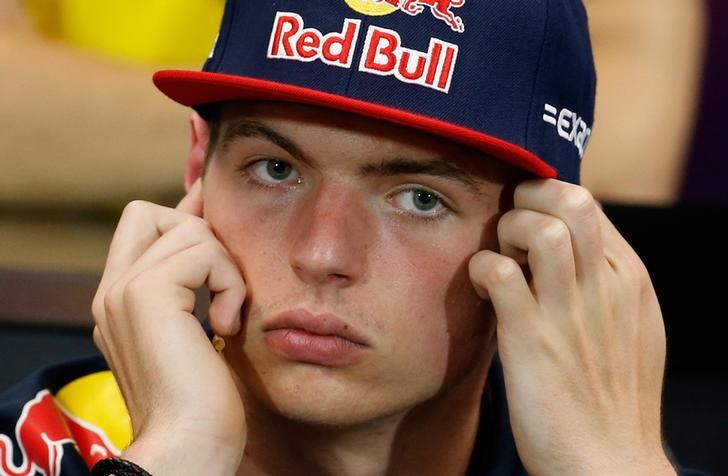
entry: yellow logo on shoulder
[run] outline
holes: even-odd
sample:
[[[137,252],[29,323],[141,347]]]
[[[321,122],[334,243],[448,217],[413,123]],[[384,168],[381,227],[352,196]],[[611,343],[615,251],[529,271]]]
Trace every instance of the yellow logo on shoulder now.
[[[69,416],[87,429],[92,429],[96,432],[101,431],[101,437],[108,437],[110,446],[115,453],[126,448],[132,440],[132,431],[130,418],[120,390],[111,371],[104,371],[84,376],[69,383],[59,390],[55,396],[56,402],[66,411]]]
[[[390,14],[398,10],[398,8],[387,3],[383,0],[345,0],[349,7],[358,12],[370,16],[382,16]]]

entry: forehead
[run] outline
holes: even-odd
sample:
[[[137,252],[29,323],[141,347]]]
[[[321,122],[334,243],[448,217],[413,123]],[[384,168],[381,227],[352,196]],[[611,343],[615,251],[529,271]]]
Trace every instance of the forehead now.
[[[306,154],[312,156],[327,155],[342,163],[349,163],[353,159],[370,160],[385,160],[396,158],[425,161],[439,160],[448,162],[476,178],[484,178],[489,181],[506,182],[522,179],[524,175],[522,171],[485,153],[439,137],[396,124],[350,113],[312,106],[281,102],[259,102],[245,101],[222,104],[220,111],[220,121],[216,146],[224,147],[241,136],[254,136],[258,139],[266,139],[266,133],[272,132]]]

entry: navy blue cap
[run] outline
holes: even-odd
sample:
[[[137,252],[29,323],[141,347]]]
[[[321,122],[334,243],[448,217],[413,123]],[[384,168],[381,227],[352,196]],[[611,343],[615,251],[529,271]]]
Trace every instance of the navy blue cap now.
[[[553,177],[578,184],[581,158],[590,135],[593,120],[596,79],[586,13],[580,0],[227,0],[218,39],[202,71],[169,70],[156,72],[153,80],[159,89],[177,102],[193,107],[215,102],[239,100],[273,100],[315,105],[354,113],[411,127],[476,148],[542,177]]]

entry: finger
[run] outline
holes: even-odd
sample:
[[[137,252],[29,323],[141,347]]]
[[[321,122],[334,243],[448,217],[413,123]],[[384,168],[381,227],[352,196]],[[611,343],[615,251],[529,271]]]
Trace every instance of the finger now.
[[[173,255],[187,249],[207,241],[218,244],[222,249],[222,246],[214,235],[205,221],[199,218],[189,215],[187,220],[180,223],[165,233],[143,252],[127,271],[122,279],[130,280],[135,276]]]
[[[134,201],[126,206],[123,213],[111,243],[104,274],[101,280],[100,288],[105,288],[109,282],[115,282],[121,273],[125,270],[153,243],[162,235],[192,215],[200,217],[202,213],[202,181],[198,178],[174,210],[169,208],[142,201]]]
[[[528,180],[518,185],[514,194],[514,207],[528,209],[557,217],[567,225],[571,238],[577,280],[598,278],[604,263],[604,258],[601,225],[598,213],[599,209],[592,195],[583,187],[556,180]]]
[[[151,315],[157,316],[170,314],[170,309],[178,309],[191,316],[194,309],[195,299],[194,291],[205,284],[215,295],[211,304],[208,316],[211,326],[216,333],[227,336],[236,334],[241,327],[240,316],[241,307],[245,296],[245,285],[236,266],[232,263],[223,248],[217,242],[205,241],[168,257],[157,265],[139,274],[134,280],[134,288],[138,290],[137,295],[138,306],[144,307],[146,312],[129,312],[130,316],[141,319]],[[132,323],[131,327],[141,329],[155,327],[155,332],[164,332],[164,327],[170,325],[161,319],[146,319],[153,322]],[[153,287],[158,289],[152,303],[146,290]],[[159,282],[171,283],[164,289],[159,289]]]
[[[151,203],[142,201],[135,201],[128,204],[123,212],[111,243],[104,271],[99,287],[101,294],[107,289],[110,284],[116,282],[125,271],[161,236],[175,226],[190,218],[190,214]]]
[[[231,316],[230,308],[238,312],[245,295],[244,281],[240,272],[221,243],[214,236],[205,221],[194,219],[189,219],[164,235],[158,240],[137,260],[129,271],[128,276],[135,276],[170,258],[175,255],[201,245],[214,248],[213,255],[216,261],[206,281],[192,281],[181,284],[192,290],[196,289],[206,282],[209,289],[213,294],[213,298],[208,309],[208,318],[213,329],[220,335],[235,335],[239,329],[239,319],[233,319],[233,327],[224,327],[231,323],[226,316]]]
[[[220,336],[234,336],[239,332],[242,326],[241,315],[241,310],[246,294],[246,286],[236,267],[228,261],[231,265],[220,266],[216,271],[211,273],[207,283],[208,287],[213,294],[208,311],[208,320],[214,333]]]
[[[568,307],[573,303],[577,288],[574,256],[570,231],[566,224],[558,218],[528,209],[515,209],[504,214],[498,225],[498,235],[501,254],[511,257],[515,260],[526,253],[536,298],[546,309],[557,309]]]
[[[202,217],[203,213],[203,194],[202,179],[198,178],[190,188],[188,192],[178,204],[176,208],[179,211],[190,214],[195,216]]]
[[[481,297],[490,299],[494,307],[498,321],[498,326],[513,329],[530,325],[527,316],[532,315],[538,307],[523,273],[519,265],[512,259],[489,250],[485,250],[477,253],[469,260],[469,271],[470,277],[476,291]]]

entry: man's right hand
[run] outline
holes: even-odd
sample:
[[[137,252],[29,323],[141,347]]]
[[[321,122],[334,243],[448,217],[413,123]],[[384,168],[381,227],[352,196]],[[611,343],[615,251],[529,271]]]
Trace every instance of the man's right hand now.
[[[168,474],[233,474],[240,463],[246,440],[246,428],[243,404],[230,370],[222,355],[215,351],[203,329],[194,315],[195,291],[206,283],[213,295],[208,316],[213,332],[222,337],[235,335],[241,328],[241,308],[245,295],[245,286],[241,274],[202,216],[202,187],[199,179],[175,210],[145,202],[133,202],[126,207],[112,241],[104,273],[93,303],[93,312],[96,323],[94,339],[110,366],[122,391],[132,422],[134,441],[123,455],[157,476]]]

